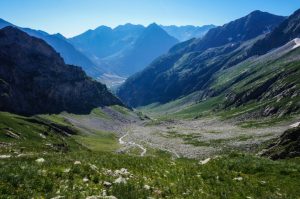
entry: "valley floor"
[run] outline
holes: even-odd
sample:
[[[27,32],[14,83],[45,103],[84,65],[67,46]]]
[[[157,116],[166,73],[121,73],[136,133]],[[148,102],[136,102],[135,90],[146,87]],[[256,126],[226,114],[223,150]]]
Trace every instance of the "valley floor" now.
[[[123,153],[135,151],[135,154],[151,155],[151,150],[159,150],[167,152],[177,158],[181,157],[198,159],[202,159],[213,156],[227,153],[231,151],[258,152],[261,145],[277,137],[290,127],[291,122],[282,122],[278,124],[260,127],[245,127],[237,122],[232,120],[222,120],[217,117],[211,117],[194,119],[190,120],[184,119],[169,119],[163,120],[151,119],[153,120],[146,119],[142,120],[130,112],[119,112],[109,108],[105,108],[101,110],[111,119],[100,118],[96,115],[83,116],[81,117],[63,114],[62,116],[78,128],[85,129],[92,129],[100,131],[107,131],[114,132],[119,139],[120,148],[118,151]],[[147,154],[147,148],[150,151]]]
[[[0,198],[87,198],[91,199],[102,198],[112,199],[169,198],[248,198],[299,198],[300,176],[299,158],[275,161],[255,156],[268,142],[279,135],[298,119],[297,118],[277,124],[253,127],[253,123],[241,123],[231,120],[223,120],[218,117],[210,117],[194,119],[150,119],[146,116],[138,112],[134,112],[119,106],[94,109],[89,115],[77,115],[66,113],[55,115],[43,115],[31,117],[23,117],[7,113],[0,112],[0,140]],[[70,133],[64,135],[65,130]]]

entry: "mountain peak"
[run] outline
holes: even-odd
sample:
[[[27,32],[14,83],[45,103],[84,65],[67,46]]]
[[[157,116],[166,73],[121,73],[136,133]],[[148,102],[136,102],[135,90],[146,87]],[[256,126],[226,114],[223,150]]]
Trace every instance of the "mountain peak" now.
[[[5,27],[8,26],[14,26],[14,25],[0,18],[0,29]]]
[[[220,46],[230,43],[245,41],[256,37],[262,34],[265,34],[271,31],[281,23],[286,17],[274,15],[269,13],[256,10],[247,15],[243,17],[230,22],[222,26],[211,29],[205,36],[202,40],[198,40],[193,43],[194,50],[199,51],[204,50],[208,48]]]
[[[109,27],[104,25],[102,25],[98,27],[94,30],[97,31],[109,31],[113,30]]]
[[[147,28],[160,28],[158,24],[154,23],[152,23],[148,25]]]
[[[259,10],[254,10],[256,11],[253,11],[244,17],[245,18],[261,18],[259,19],[264,20],[265,16],[266,18],[273,17],[277,17],[279,16],[270,13]]]
[[[167,34],[168,36],[168,34],[165,30],[155,23],[151,23],[153,24],[148,25],[145,30],[144,33],[144,34],[153,33]]]
[[[254,15],[259,14],[266,13],[268,12],[264,12],[260,10],[256,10],[252,11],[249,15]]]
[[[62,34],[58,33],[52,35],[54,36],[61,39],[65,40],[66,39]]]
[[[112,30],[114,31],[132,31],[145,29],[145,27],[141,25],[137,24],[127,23],[123,25],[119,25]]]

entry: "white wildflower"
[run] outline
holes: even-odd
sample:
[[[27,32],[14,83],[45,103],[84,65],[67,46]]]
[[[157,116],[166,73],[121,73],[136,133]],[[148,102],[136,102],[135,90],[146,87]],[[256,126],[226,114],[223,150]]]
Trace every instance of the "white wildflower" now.
[[[144,185],[144,189],[149,190],[150,190],[151,187],[148,185]]]
[[[36,162],[39,163],[44,163],[45,161],[45,159],[43,158],[40,158],[36,159]]]
[[[90,180],[86,177],[84,177],[83,179],[83,183],[84,181],[85,183],[89,181]]]
[[[0,155],[0,159],[6,159],[11,157],[11,155]]]
[[[118,184],[122,183],[126,184],[127,183],[126,179],[120,176],[120,177],[115,180],[114,183]]]
[[[112,184],[110,182],[104,181],[103,184],[105,186],[111,186]]]
[[[126,168],[121,168],[121,170],[120,170],[123,175],[129,175],[130,174]]]
[[[266,181],[261,181],[260,183],[262,184],[266,184]]]
[[[203,165],[208,163],[211,159],[212,158],[207,158],[207,159],[200,161],[199,160],[199,164]]]
[[[80,165],[82,163],[80,161],[76,161],[75,160],[74,165]]]
[[[98,167],[92,164],[90,164],[90,168],[93,170],[97,171],[98,169]]]
[[[234,178],[233,179],[233,180],[240,181],[244,180],[243,179],[242,177],[236,177]]]
[[[69,173],[71,169],[69,168],[68,168],[64,170],[64,173]]]

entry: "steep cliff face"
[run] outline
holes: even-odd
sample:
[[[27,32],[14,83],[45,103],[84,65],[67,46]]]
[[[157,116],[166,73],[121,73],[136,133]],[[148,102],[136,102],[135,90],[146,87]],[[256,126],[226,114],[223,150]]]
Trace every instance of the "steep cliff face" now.
[[[30,36],[16,28],[9,27],[0,30],[0,110],[22,114],[57,113],[63,111],[78,113],[86,113],[95,107],[116,104],[121,104],[121,102],[109,92],[105,86],[92,80],[83,72],[81,68],[74,66],[66,65],[58,53],[51,47],[42,40]]]

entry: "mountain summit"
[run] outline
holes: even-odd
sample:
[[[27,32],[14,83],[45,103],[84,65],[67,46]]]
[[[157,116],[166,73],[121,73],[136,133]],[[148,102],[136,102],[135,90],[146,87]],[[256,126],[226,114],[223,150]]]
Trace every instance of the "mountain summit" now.
[[[246,16],[239,19],[233,21],[222,26],[214,28],[209,31],[208,32],[203,39],[199,39],[195,41],[192,45],[194,51],[199,51],[214,47],[221,46],[230,43],[245,41],[258,36],[259,35],[268,33],[272,30],[281,22],[285,19],[285,17],[274,15],[266,12],[258,11],[254,11]]]

